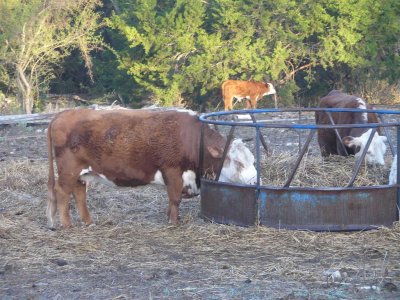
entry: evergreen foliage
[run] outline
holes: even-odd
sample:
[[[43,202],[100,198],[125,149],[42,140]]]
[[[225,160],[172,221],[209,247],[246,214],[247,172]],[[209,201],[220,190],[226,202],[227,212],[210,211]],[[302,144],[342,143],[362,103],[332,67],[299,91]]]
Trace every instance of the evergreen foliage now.
[[[125,103],[137,107],[147,102],[165,106],[182,105],[197,109],[202,105],[212,109],[220,109],[221,100],[220,86],[225,79],[268,81],[274,84],[278,92],[280,106],[299,105],[315,105],[318,98],[335,88],[359,94],[376,102],[387,102],[400,100],[399,82],[400,66],[400,2],[396,0],[377,1],[373,0],[277,0],[273,1],[259,0],[104,0],[103,5],[80,17],[96,19],[102,17],[107,26],[100,28],[89,22],[97,31],[87,31],[86,41],[97,41],[97,35],[101,34],[107,47],[93,53],[90,47],[67,47],[61,51],[57,50],[49,57],[51,64],[46,65],[41,76],[36,76],[39,87],[49,87],[43,82],[49,82],[51,91],[60,92],[117,93]],[[12,61],[17,62],[20,57],[11,50],[10,41],[15,41],[11,49],[18,49],[18,39],[27,25],[34,24],[35,17],[48,1],[38,0],[25,1],[15,0],[0,0],[0,60],[8,62],[0,65],[0,90],[6,93],[17,89]],[[57,36],[39,33],[39,40],[57,40]],[[87,61],[93,64],[93,82],[87,72]],[[71,28],[80,20],[71,18],[65,28]],[[263,101],[262,106],[273,106],[267,101]],[[42,45],[35,43],[33,47],[39,49]],[[97,43],[89,42],[85,45],[93,45]],[[57,29],[61,35],[65,31]],[[85,3],[80,0],[73,3]],[[80,52],[71,50],[79,48]]]
[[[315,89],[325,93],[329,88],[340,87],[346,82],[354,85],[368,74],[392,80],[399,74],[399,55],[394,51],[399,43],[399,1],[378,2],[373,0],[348,1],[342,0],[325,0],[321,1],[303,0],[250,1],[212,0],[207,1],[195,0],[160,1],[152,0],[133,0],[128,3],[120,1],[123,13],[110,18],[110,25],[125,37],[135,55],[121,55],[120,67],[128,72],[137,84],[153,94],[153,102],[163,105],[177,105],[183,101],[190,105],[219,98],[219,87],[224,79],[260,80],[273,82],[282,96],[284,105],[294,105],[293,95],[301,88]],[[315,79],[324,78],[323,73],[341,74],[350,72],[350,80],[331,81],[321,85]]]

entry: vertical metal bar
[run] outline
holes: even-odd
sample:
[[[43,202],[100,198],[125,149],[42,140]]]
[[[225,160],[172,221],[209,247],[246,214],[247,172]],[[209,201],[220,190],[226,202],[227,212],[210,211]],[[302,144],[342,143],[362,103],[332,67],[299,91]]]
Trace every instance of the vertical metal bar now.
[[[200,187],[201,179],[203,175],[203,169],[204,151],[204,126],[208,126],[204,123],[201,123],[201,129],[199,151],[199,165],[196,173],[196,183],[198,187]]]
[[[300,154],[301,148],[301,136],[302,132],[301,130],[297,131],[299,132],[298,137],[298,151]],[[298,124],[300,124],[301,120],[301,112],[299,109],[298,114]]]
[[[261,167],[260,148],[260,143],[261,139],[260,138],[261,135],[259,126],[256,126],[256,161],[257,181],[257,185],[255,195],[255,197],[257,205],[257,217],[256,224],[259,225],[260,223],[260,196],[261,176]]]
[[[216,180],[217,181],[218,181],[221,173],[226,156],[227,153],[232,139],[233,138],[233,134],[235,130],[236,126],[234,125],[232,125],[229,133],[227,139],[224,149],[220,165],[217,173]]]
[[[375,128],[372,128],[371,133],[369,137],[365,147],[359,159],[357,160],[356,165],[354,169],[352,177],[349,182],[347,186],[348,187],[352,187],[357,176],[359,172],[361,165],[364,160],[365,156],[373,138],[377,130],[376,126]]]
[[[268,146],[263,136],[259,131],[259,127],[257,125],[256,129],[257,127],[257,135],[258,135],[261,142],[263,146],[266,151],[267,155],[269,155]],[[253,123],[257,124],[257,120],[255,119],[254,114],[250,114],[251,118],[253,122]]]
[[[214,128],[217,132],[219,132],[219,128],[217,124],[213,124]],[[216,118],[214,117],[212,117],[211,120],[216,120]]]
[[[399,220],[400,216],[399,217],[400,201],[400,185],[399,187],[400,181],[400,158],[399,154],[400,144],[400,126],[397,126],[397,166],[397,206],[397,220]]]
[[[260,169],[261,171],[260,160],[261,162],[260,155],[260,141],[261,141],[260,137],[261,135],[259,126],[256,126],[256,152],[257,176],[257,188],[258,190],[261,184],[261,174]]]
[[[385,136],[386,136],[393,156],[395,155],[395,149],[389,132],[387,128],[387,127],[384,126],[383,128]],[[380,122],[381,123],[385,123],[383,115],[377,114],[378,118]]]
[[[345,146],[343,143],[342,138],[341,138],[339,133],[337,129],[338,128],[333,128],[336,136],[339,141],[340,141],[340,145],[341,145],[343,150],[344,150],[345,155],[347,156],[349,155]],[[331,112],[327,111],[325,113],[327,114],[329,118],[332,125],[337,125],[334,122],[333,118],[332,117]]]
[[[315,129],[311,129],[306,141],[293,167],[292,171],[283,187],[289,187],[293,179],[301,161],[304,155],[307,150],[310,143],[316,131]]]

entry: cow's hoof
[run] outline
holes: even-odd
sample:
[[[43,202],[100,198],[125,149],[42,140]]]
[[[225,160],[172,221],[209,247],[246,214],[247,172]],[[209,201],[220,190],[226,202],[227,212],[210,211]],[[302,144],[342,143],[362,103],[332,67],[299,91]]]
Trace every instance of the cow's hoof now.
[[[179,217],[175,220],[169,219],[168,223],[172,225],[179,225],[180,221],[180,217]]]
[[[72,224],[64,224],[60,227],[64,230],[67,230],[72,228],[73,227]]]

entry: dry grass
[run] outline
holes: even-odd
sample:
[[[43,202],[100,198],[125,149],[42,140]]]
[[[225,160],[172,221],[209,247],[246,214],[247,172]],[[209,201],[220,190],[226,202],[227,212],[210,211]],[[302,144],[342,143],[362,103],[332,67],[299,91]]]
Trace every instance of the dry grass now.
[[[311,156],[306,154],[301,162],[291,185],[292,186],[315,187],[345,187],[348,183],[352,176],[356,161],[354,156],[343,157],[335,155],[324,159],[319,156]],[[262,175],[263,183],[273,186],[283,186],[286,182],[290,175],[297,158],[297,156],[292,153],[279,152],[265,158],[262,163]],[[369,166],[363,164],[353,186],[365,186],[384,185],[388,184],[389,168],[382,166]]]
[[[392,227],[367,232],[339,233],[277,230],[264,227],[241,228],[204,222],[198,218],[199,198],[184,200],[181,206],[181,224],[177,226],[168,225],[166,218],[167,198],[164,188],[153,186],[131,189],[110,189],[99,185],[91,188],[88,194],[90,209],[97,226],[88,228],[81,226],[73,205],[72,210],[74,221],[77,226],[70,230],[49,231],[45,226],[47,164],[42,161],[17,160],[0,163],[0,296],[12,295],[16,298],[28,298],[33,295],[42,298],[53,298],[59,295],[63,298],[166,299],[230,299],[234,298],[283,299],[326,299],[334,290],[338,298],[399,296],[398,291],[390,291],[400,286],[400,225],[396,224]],[[341,277],[333,279],[332,271],[338,271]],[[277,173],[282,169],[276,164],[273,172]],[[313,173],[307,169],[307,178]],[[313,171],[319,178],[321,173]]]

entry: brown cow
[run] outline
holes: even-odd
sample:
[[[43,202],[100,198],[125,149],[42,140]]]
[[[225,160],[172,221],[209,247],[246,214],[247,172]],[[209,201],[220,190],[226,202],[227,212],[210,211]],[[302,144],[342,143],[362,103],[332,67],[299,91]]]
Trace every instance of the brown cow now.
[[[227,110],[233,109],[233,98],[240,100],[247,99],[246,104],[246,108],[249,109],[250,107],[257,108],[257,101],[266,95],[275,95],[275,107],[277,107],[276,96],[276,92],[274,86],[270,83],[259,82],[251,81],[231,80],[227,80],[221,85],[222,93],[224,104],[224,109]]]
[[[334,129],[318,129],[318,142],[323,156],[334,154],[345,156],[354,153],[356,157],[360,156],[366,145],[372,129],[364,128],[339,128],[338,132],[343,142],[337,139]],[[321,108],[365,109],[373,109],[364,100],[358,97],[341,92],[333,89],[327,96],[321,98],[319,106]],[[356,124],[379,123],[376,113],[334,112],[330,114],[335,124]],[[368,163],[373,164],[379,164],[384,165],[384,156],[386,149],[386,137],[380,135],[376,131],[365,157]],[[331,124],[328,114],[323,111],[316,111],[315,116],[316,120],[316,124]],[[344,144],[347,153],[343,148]]]
[[[166,184],[169,200],[168,216],[171,222],[177,222],[179,206],[183,190],[192,195],[198,193],[198,185],[199,157],[201,122],[193,111],[121,110],[99,110],[78,109],[61,112],[50,122],[48,130],[48,148],[49,170],[47,215],[50,227],[54,227],[54,218],[58,207],[61,223],[65,227],[71,226],[69,207],[70,195],[74,196],[82,220],[89,226],[92,222],[86,203],[86,186],[91,180],[98,179],[119,186],[136,186],[151,183]],[[254,166],[254,157],[241,140],[234,140],[231,144],[221,172],[220,181],[254,184],[256,180],[256,170]],[[211,172],[217,170],[220,165],[226,139],[217,132],[205,125],[204,134],[203,172]],[[55,180],[53,162],[53,150],[58,170],[58,181]]]

